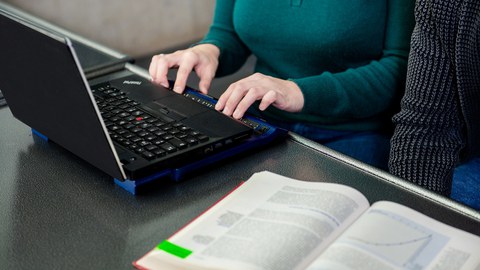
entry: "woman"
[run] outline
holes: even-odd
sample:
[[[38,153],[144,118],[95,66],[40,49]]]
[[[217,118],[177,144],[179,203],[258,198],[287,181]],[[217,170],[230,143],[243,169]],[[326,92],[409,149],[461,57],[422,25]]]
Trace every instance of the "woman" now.
[[[167,71],[171,68],[179,68],[173,90],[181,94],[189,74],[193,69],[200,78],[199,91],[207,93],[213,77],[230,74],[238,70],[250,55],[254,54],[257,60],[254,74],[230,85],[219,99],[216,109],[235,118],[241,118],[248,108],[274,124],[286,128],[341,152],[381,168],[386,168],[389,149],[389,137],[385,133],[390,126],[391,110],[398,101],[404,81],[410,36],[413,26],[413,12],[414,0],[272,0],[217,0],[214,19],[209,31],[203,40],[194,46],[171,54],[154,56],[149,69],[153,81],[168,88]],[[258,105],[252,106],[258,100]]]

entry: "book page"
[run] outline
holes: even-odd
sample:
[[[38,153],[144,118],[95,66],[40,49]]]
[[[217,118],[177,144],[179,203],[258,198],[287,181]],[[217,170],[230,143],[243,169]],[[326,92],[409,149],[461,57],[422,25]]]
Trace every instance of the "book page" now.
[[[349,228],[322,254],[318,260],[307,269],[311,270],[320,269],[431,269],[437,270],[460,269],[480,269],[480,237],[460,230],[442,223],[404,206],[390,202],[377,202]]]
[[[355,190],[346,186],[327,183],[299,181],[268,172],[256,174],[236,190],[186,227],[169,239],[168,243],[191,253],[182,259],[161,248],[155,249],[136,263],[147,268],[156,265],[154,261],[170,261],[181,266],[181,260],[197,265],[199,269],[260,269],[283,270],[301,269],[307,265],[335,238],[364,211],[369,207],[365,197]]]

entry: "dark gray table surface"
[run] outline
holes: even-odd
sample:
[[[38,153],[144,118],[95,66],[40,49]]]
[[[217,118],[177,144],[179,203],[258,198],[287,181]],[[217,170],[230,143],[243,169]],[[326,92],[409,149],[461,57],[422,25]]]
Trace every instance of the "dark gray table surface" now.
[[[163,181],[147,189],[139,195],[134,196],[114,184],[110,177],[53,143],[44,141],[33,135],[28,127],[13,118],[8,107],[1,107],[0,113],[0,261],[3,269],[132,269],[132,261],[136,260],[199,214],[244,180],[248,179],[255,172],[268,170],[291,177],[311,181],[324,181],[344,183],[355,187],[365,194],[371,202],[388,199],[405,204],[447,223],[480,235],[479,217],[476,213],[455,204],[430,195],[397,181],[361,165],[344,161],[343,157],[324,149],[307,145],[292,139],[244,156],[234,158],[178,183]]]

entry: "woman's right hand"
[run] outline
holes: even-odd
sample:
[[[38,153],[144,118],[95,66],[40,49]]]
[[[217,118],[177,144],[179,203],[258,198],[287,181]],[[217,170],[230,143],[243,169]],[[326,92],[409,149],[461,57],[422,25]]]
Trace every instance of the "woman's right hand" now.
[[[195,71],[199,78],[200,78],[199,87],[200,92],[207,94],[211,83],[218,67],[218,60],[220,53],[219,48],[211,44],[202,44],[183,50],[179,50],[170,54],[161,54],[153,56],[149,68],[149,72],[153,82],[168,88],[169,86],[167,75],[169,69],[174,68],[178,69],[173,90],[178,93],[182,93],[184,91],[188,77],[191,71]]]

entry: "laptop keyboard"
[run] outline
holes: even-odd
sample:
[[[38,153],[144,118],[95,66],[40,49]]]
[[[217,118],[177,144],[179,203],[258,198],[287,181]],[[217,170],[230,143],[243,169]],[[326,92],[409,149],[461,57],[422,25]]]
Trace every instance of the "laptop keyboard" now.
[[[108,131],[113,141],[135,152],[147,160],[151,160],[165,156],[209,140],[209,137],[179,122],[174,121],[167,117],[163,118],[149,114],[139,108],[140,104],[129,98],[120,90],[109,85],[103,85],[92,90]]]

